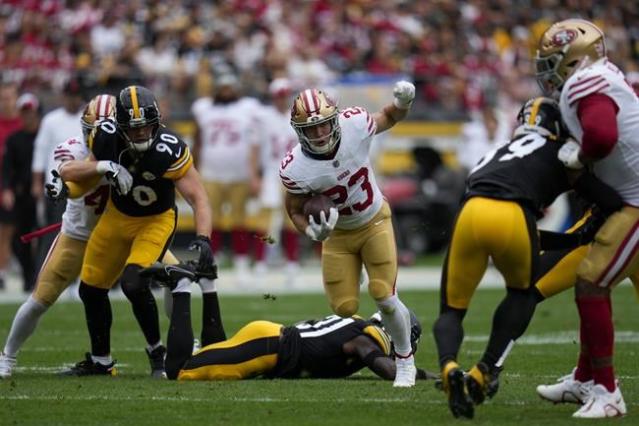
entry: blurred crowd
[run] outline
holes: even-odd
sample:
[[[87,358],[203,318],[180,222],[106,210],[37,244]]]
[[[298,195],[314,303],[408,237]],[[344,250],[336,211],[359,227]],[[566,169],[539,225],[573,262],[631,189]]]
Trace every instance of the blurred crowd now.
[[[637,2],[622,0],[599,2],[592,0],[444,0],[422,1],[390,0],[239,0],[217,1],[173,0],[131,0],[126,2],[103,0],[3,0],[0,4],[0,68],[3,81],[14,81],[25,91],[56,94],[71,74],[80,74],[87,85],[112,92],[130,83],[143,83],[166,100],[176,118],[186,116],[193,100],[211,91],[216,75],[231,68],[236,71],[249,94],[264,96],[270,80],[286,76],[297,86],[324,85],[347,76],[358,79],[401,74],[411,77],[418,85],[418,98],[414,114],[418,118],[441,119],[461,118],[485,105],[513,102],[517,104],[535,90],[530,59],[539,35],[554,20],[577,16],[594,20],[607,34],[611,59],[627,72],[636,71],[639,54],[639,6]]]

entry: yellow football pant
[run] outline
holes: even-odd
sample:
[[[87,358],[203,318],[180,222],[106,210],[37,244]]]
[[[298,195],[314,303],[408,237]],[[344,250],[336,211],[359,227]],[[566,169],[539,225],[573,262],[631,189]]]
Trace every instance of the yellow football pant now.
[[[448,253],[442,275],[441,288],[443,301],[447,306],[458,309],[467,309],[474,292],[485,272],[490,258],[505,280],[506,287],[517,289],[525,289],[530,286],[538,254],[538,245],[535,221],[530,213],[526,213],[517,202],[480,197],[474,197],[467,200],[462,207],[456,220]]]
[[[254,377],[268,372],[276,368],[280,334],[283,325],[267,321],[253,321],[242,328],[232,337],[225,341],[212,344],[203,348],[192,356],[178,374],[178,380],[239,380]]]

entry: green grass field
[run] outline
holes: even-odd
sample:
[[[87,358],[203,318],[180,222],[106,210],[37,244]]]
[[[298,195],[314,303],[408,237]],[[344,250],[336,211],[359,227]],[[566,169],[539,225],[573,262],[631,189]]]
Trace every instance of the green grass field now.
[[[272,424],[319,425],[446,424],[453,421],[442,393],[436,390],[431,381],[420,382],[413,389],[393,389],[391,383],[379,380],[367,371],[346,380],[252,380],[234,383],[220,382],[182,383],[152,380],[148,375],[148,362],[143,349],[143,339],[126,301],[116,301],[114,305],[114,323],[112,331],[112,350],[119,363],[119,376],[114,378],[64,378],[55,374],[62,366],[80,360],[89,345],[82,307],[80,303],[59,303],[44,317],[37,332],[25,346],[19,357],[19,369],[10,380],[0,381],[0,425],[46,424],[155,425],[209,424],[250,425]],[[551,405],[536,397],[535,385],[550,382],[572,369],[578,348],[576,328],[578,319],[570,291],[540,306],[525,338],[516,346],[507,362],[499,393],[495,399],[477,409],[474,422],[481,424],[573,424],[570,414],[577,408],[573,405]],[[232,333],[249,320],[264,319],[287,323],[329,314],[323,295],[281,295],[274,300],[256,296],[222,297],[222,307],[227,333]],[[614,424],[637,424],[639,391],[637,364],[639,333],[639,318],[636,299],[630,286],[623,285],[614,294],[615,325],[617,330],[616,363],[629,415]],[[483,290],[477,293],[465,321],[466,339],[462,348],[461,364],[468,367],[480,356],[486,343],[493,308],[503,295],[502,290]],[[437,313],[438,292],[403,292],[401,297],[420,317],[424,330],[417,361],[422,368],[436,370],[436,353],[430,329]],[[0,338],[4,341],[17,305],[0,305]],[[199,299],[194,299],[194,329],[199,332]],[[373,312],[373,304],[364,298],[362,313]],[[167,319],[162,317],[162,329],[167,330]]]

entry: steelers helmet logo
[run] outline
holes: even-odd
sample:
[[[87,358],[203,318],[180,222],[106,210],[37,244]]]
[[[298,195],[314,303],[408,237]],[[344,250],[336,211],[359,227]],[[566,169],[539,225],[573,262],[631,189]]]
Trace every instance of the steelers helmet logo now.
[[[552,44],[559,47],[571,43],[577,36],[577,32],[572,29],[565,29],[556,33],[552,38]]]

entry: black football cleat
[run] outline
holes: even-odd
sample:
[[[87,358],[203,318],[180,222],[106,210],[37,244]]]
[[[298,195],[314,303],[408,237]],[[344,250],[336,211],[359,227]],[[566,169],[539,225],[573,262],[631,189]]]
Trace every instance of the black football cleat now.
[[[161,345],[152,351],[150,353],[148,349],[145,350],[149,359],[150,364],[151,368],[151,376],[154,378],[166,378],[165,367],[165,362],[166,350],[165,346]]]
[[[181,279],[186,278],[192,281],[196,280],[197,276],[193,268],[188,264],[169,265],[158,262],[156,262],[146,268],[142,269],[139,273],[140,277],[147,277],[154,280],[160,284],[169,287],[172,291]]]
[[[117,375],[117,371],[115,367],[115,360],[108,365],[104,365],[93,361],[89,352],[85,353],[85,360],[78,362],[72,367],[61,371],[58,375],[67,376],[77,376],[75,377],[98,375],[115,376]]]
[[[469,394],[475,405],[483,403],[486,397],[491,398],[495,396],[499,387],[499,375],[502,369],[496,367],[491,370],[485,363],[480,362],[466,374],[466,384]]]
[[[451,412],[455,418],[462,417],[472,419],[474,415],[474,407],[473,402],[468,393],[464,372],[458,368],[452,368],[447,375],[447,390],[449,406]]]

